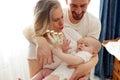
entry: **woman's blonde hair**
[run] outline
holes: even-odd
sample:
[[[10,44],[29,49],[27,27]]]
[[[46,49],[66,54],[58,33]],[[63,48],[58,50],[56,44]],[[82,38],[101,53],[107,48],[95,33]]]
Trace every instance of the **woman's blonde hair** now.
[[[55,11],[53,10],[59,7],[61,7],[59,1],[57,0],[39,0],[36,5],[34,11],[35,22],[34,23],[35,34],[36,36],[40,36],[44,35],[46,31],[50,25],[52,21],[52,17],[51,19],[52,15],[52,12]]]

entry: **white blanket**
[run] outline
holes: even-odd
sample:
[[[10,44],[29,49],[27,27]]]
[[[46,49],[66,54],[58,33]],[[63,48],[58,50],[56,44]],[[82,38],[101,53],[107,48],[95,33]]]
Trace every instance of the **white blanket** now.
[[[104,46],[108,52],[114,56],[119,60],[120,60],[120,39],[116,42],[109,42],[106,44]]]

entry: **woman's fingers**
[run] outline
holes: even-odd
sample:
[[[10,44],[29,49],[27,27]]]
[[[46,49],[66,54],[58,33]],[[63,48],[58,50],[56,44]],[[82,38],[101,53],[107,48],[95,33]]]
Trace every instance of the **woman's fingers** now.
[[[36,55],[39,62],[39,63],[43,63],[45,66],[45,64],[49,64],[53,63],[53,60],[51,50],[47,45],[47,47],[43,45],[45,47],[43,48],[39,48],[41,47],[37,46]]]
[[[43,65],[49,64],[48,63],[48,58],[44,58],[43,61]]]

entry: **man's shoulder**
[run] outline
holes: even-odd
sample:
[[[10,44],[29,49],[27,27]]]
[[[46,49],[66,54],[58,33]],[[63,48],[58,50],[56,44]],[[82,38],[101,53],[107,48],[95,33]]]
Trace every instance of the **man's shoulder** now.
[[[99,20],[99,18],[95,16],[91,13],[90,12],[86,12],[85,17],[91,20]]]

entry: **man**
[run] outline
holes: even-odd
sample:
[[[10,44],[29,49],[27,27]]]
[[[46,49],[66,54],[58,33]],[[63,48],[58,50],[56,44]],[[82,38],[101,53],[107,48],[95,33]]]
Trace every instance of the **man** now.
[[[92,36],[96,38],[97,39],[99,38],[101,27],[100,21],[92,15],[89,13],[87,11],[88,6],[90,2],[90,0],[66,0],[66,2],[68,6],[67,8],[63,9],[65,25],[65,27],[69,27],[74,29],[84,37],[87,36]],[[45,64],[50,64],[54,61],[53,60],[51,56],[51,52],[50,48],[49,48],[46,40],[42,37],[38,39],[35,39],[38,41],[36,49],[37,49],[37,56],[40,62],[43,62]],[[82,76],[86,76],[97,63],[98,59],[98,55],[97,57],[92,58],[92,60],[86,64],[84,64],[73,66],[69,66],[75,68],[76,68],[76,70],[73,75],[72,74],[71,80],[77,80],[82,77],[84,78],[82,79],[86,79],[86,78]],[[25,35],[29,41],[32,40],[31,42],[35,41],[33,40],[28,38],[30,37],[27,37],[31,34],[26,32],[25,32]],[[38,46],[39,44],[43,46]],[[92,77],[91,80],[93,80]],[[89,69],[88,67],[89,65]],[[83,68],[85,69],[82,69]]]
[[[97,39],[98,39],[100,34],[101,28],[101,24],[99,20],[89,13],[87,11],[88,4],[90,3],[90,0],[66,0],[66,2],[68,6],[68,8],[64,9],[64,15],[65,27],[69,27],[74,29],[82,35],[83,37],[88,36],[92,36],[96,38]],[[94,70],[93,71],[91,74],[91,80],[93,80]]]

